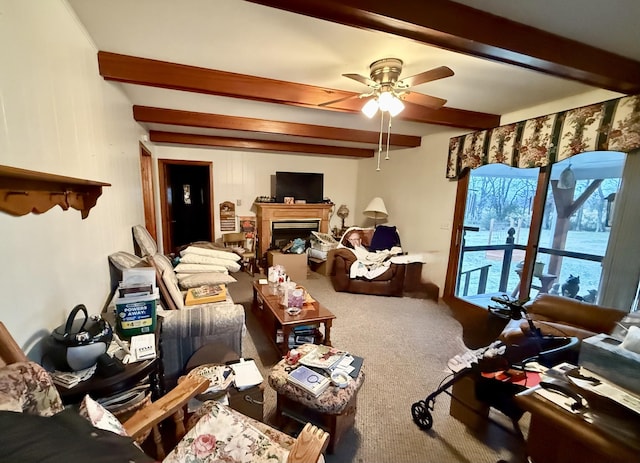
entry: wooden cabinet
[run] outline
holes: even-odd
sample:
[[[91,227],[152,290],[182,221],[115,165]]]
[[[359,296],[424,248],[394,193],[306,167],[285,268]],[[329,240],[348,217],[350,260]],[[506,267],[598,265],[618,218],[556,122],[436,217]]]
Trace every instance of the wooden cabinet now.
[[[270,246],[271,242],[272,223],[277,221],[300,220],[320,220],[320,232],[327,233],[329,226],[329,216],[334,204],[294,204],[272,203],[255,203],[257,214],[257,230],[259,246],[258,253],[258,257],[263,257]]]

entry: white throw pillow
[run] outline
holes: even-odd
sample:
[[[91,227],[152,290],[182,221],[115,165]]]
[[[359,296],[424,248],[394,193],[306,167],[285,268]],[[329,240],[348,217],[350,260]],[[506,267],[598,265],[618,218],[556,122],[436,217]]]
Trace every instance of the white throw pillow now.
[[[235,278],[227,274],[214,272],[214,273],[183,274],[178,274],[179,286],[183,289],[187,289],[197,287],[204,285],[227,284],[238,282]]]
[[[94,427],[104,430],[109,431],[122,436],[128,436],[122,424],[112,413],[97,402],[88,395],[86,395],[80,405],[79,414],[91,422]]]
[[[223,266],[217,265],[193,264],[184,263],[180,263],[174,269],[176,273],[190,273],[188,274],[197,273],[216,272],[225,273],[227,272],[227,268]]]
[[[193,264],[216,265],[225,267],[230,271],[235,272],[240,269],[240,264],[237,262],[228,259],[224,259],[216,257],[207,256],[196,254],[188,253],[180,258],[180,263]]]
[[[134,238],[144,256],[148,256],[156,254],[158,251],[156,242],[144,226],[140,225],[135,225],[132,229]]]
[[[217,257],[222,259],[231,260],[237,262],[242,258],[233,252],[229,252],[220,250],[202,248],[195,246],[190,246],[180,252],[180,255],[183,256],[186,254],[195,254],[212,257]]]

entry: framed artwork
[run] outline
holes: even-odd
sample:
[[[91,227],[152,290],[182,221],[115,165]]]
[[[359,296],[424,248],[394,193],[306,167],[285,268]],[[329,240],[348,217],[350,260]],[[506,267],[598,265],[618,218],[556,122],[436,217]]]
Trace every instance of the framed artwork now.
[[[240,231],[244,232],[247,239],[252,239],[255,237],[256,229],[256,216],[239,216],[240,226]]]
[[[284,204],[294,204],[294,197],[284,197]]]

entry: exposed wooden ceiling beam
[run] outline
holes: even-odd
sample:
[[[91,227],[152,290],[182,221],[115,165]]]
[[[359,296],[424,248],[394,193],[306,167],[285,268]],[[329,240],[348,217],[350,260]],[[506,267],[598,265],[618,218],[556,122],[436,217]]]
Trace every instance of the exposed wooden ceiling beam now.
[[[168,109],[134,105],[133,109],[134,119],[139,122],[228,130],[296,136],[321,139],[377,144],[379,140],[379,132],[350,129],[259,119]],[[394,146],[409,147],[416,147],[421,145],[421,137],[415,136],[392,134],[390,138],[390,144]]]
[[[375,155],[373,149],[367,149],[296,143],[241,138],[221,137],[213,136],[157,131],[149,131],[149,140],[158,143],[165,143],[187,145],[196,145],[220,147],[227,147],[258,150],[286,152],[336,156],[362,158],[371,158]]]
[[[390,2],[385,0],[248,0],[255,3],[355,27],[389,33],[457,52],[510,64],[626,94],[640,93],[640,62],[494,15],[448,0],[436,0],[422,1],[402,0]]]
[[[164,88],[298,106],[320,109],[359,113],[363,102],[356,98],[338,103],[330,107],[317,105],[338,98],[357,95],[356,93],[270,79],[160,61],[100,51],[98,57],[100,74],[107,80]],[[496,115],[444,107],[436,110],[408,103],[405,109],[398,118],[424,123],[435,124],[474,130],[490,128],[499,125],[500,116]]]

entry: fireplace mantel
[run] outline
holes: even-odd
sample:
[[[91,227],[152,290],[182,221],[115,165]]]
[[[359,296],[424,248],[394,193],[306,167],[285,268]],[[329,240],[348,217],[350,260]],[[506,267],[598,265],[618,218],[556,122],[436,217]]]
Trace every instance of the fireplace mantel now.
[[[320,220],[320,232],[328,233],[329,225],[329,215],[334,204],[299,204],[269,203],[255,203],[257,219],[258,249],[258,256],[262,257],[268,251],[271,241],[272,222],[291,220],[302,220],[309,219]]]

